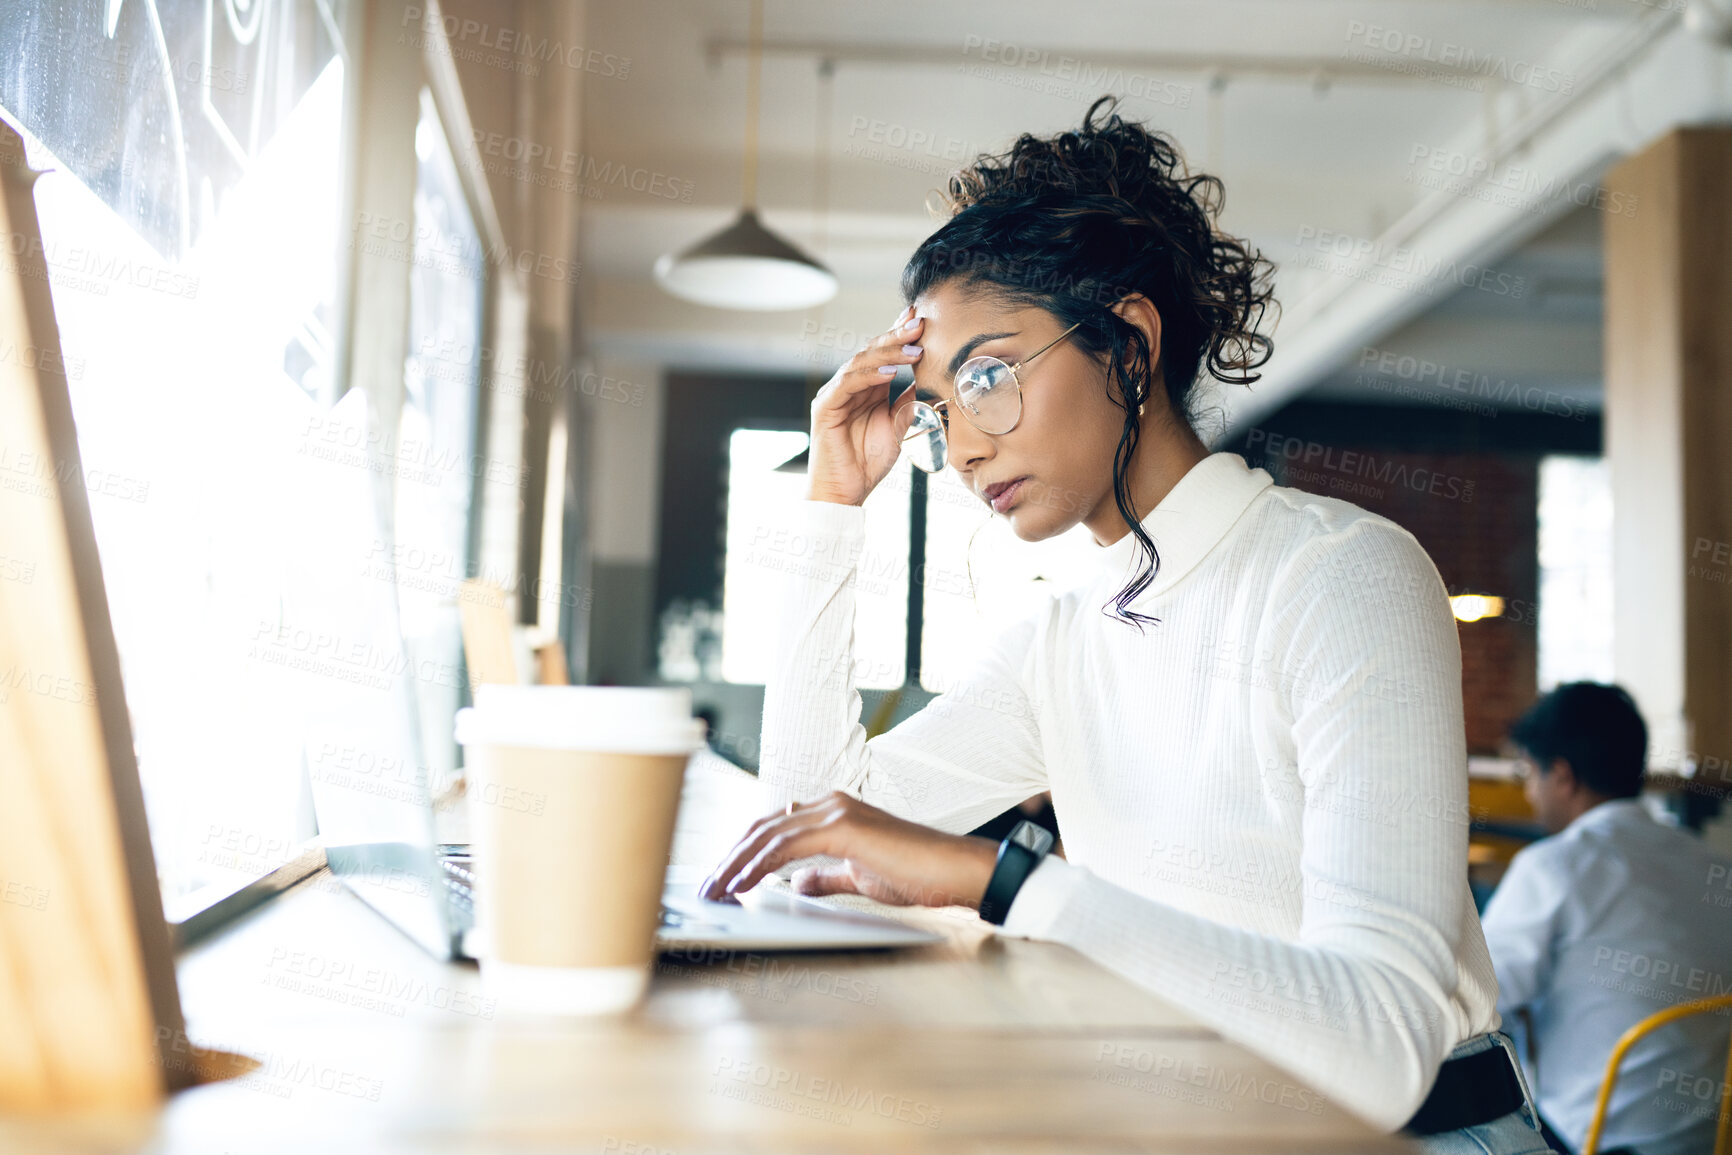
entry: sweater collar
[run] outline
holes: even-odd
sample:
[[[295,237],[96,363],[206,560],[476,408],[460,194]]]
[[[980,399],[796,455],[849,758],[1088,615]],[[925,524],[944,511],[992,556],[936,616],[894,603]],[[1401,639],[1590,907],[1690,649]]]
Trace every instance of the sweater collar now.
[[[1159,571],[1137,600],[1162,593],[1184,578],[1222,539],[1255,498],[1274,483],[1270,474],[1262,468],[1251,468],[1239,454],[1220,450],[1198,461],[1140,523],[1160,554]],[[1097,547],[1099,580],[1117,582],[1116,587],[1126,584],[1139,572],[1147,561],[1135,534],[1129,531],[1106,547]]]

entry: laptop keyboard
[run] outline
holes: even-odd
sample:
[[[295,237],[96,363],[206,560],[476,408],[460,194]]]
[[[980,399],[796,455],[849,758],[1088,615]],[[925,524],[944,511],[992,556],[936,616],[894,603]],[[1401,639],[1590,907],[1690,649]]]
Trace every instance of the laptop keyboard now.
[[[475,902],[473,859],[467,856],[441,855],[439,859],[451,909],[457,917],[460,930],[473,926]],[[678,912],[664,908],[661,913],[661,926],[671,928],[679,928],[687,925],[687,919]]]
[[[474,876],[472,868],[473,860],[467,857],[441,856],[439,860],[443,874],[443,881],[447,891],[448,903],[459,931],[470,929],[474,924]]]

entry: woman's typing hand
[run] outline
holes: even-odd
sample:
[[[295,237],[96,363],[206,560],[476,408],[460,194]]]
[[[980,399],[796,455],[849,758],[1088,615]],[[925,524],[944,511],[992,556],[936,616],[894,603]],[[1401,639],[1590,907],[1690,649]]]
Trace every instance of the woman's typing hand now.
[[[856,893],[890,905],[978,907],[997,860],[998,844],[985,838],[949,834],[901,819],[839,791],[817,801],[795,804],[790,811],[769,816],[757,821],[700,888],[700,897],[724,901],[755,886],[766,875],[789,862],[815,855],[827,855],[844,860],[838,865],[803,868],[792,877],[794,890],[809,895]]]

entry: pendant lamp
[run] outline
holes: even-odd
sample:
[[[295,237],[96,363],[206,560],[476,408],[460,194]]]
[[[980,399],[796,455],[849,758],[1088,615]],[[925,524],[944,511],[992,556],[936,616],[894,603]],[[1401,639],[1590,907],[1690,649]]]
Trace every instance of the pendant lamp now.
[[[743,208],[733,224],[678,253],[663,254],[653,267],[656,281],[671,295],[712,307],[767,311],[807,308],[828,301],[837,292],[838,280],[827,267],[764,227],[755,211],[756,154],[762,31],[762,0],[752,0]]]

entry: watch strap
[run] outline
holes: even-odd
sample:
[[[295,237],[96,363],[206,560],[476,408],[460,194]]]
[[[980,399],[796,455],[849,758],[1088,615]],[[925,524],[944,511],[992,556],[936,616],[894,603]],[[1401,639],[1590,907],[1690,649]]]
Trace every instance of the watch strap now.
[[[981,918],[995,925],[1003,925],[1014,899],[1024,883],[1044,857],[1017,841],[1014,830],[1000,844],[995,868],[985,889],[979,908]]]

